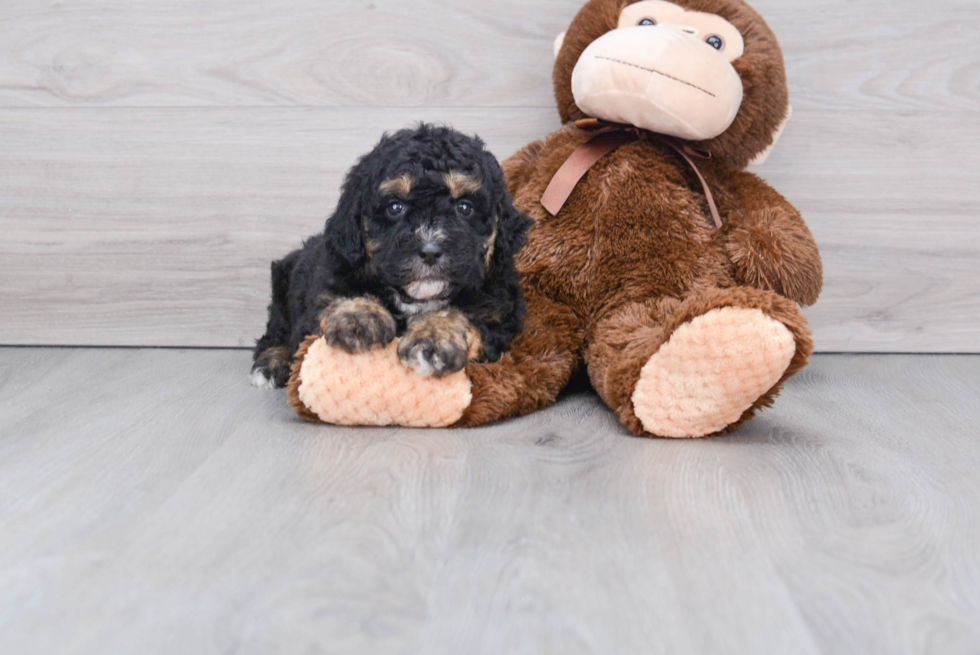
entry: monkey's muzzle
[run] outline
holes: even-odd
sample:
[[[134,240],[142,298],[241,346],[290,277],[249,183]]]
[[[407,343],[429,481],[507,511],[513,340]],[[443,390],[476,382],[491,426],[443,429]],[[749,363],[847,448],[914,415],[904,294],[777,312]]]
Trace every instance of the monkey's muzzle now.
[[[585,113],[596,118],[632,125],[654,132],[694,141],[710,139],[722,134],[734,120],[742,101],[743,90],[740,77],[727,59],[704,42],[668,27],[654,26],[615,29],[591,43],[580,58],[572,73],[572,90],[576,104]]]

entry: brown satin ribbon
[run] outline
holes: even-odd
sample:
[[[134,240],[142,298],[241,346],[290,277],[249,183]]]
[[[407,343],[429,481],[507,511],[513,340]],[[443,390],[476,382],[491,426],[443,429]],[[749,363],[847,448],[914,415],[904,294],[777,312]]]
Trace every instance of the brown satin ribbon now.
[[[722,225],[720,214],[708,185],[692,158],[709,159],[710,153],[696,149],[689,145],[671,138],[627,125],[612,123],[592,118],[576,121],[576,126],[585,130],[598,130],[597,134],[574,151],[555,174],[541,198],[541,205],[553,215],[557,215],[562,208],[581,179],[601,158],[623,145],[636,140],[645,140],[652,143],[667,146],[678,152],[695,172],[703,188],[716,229],[721,229]]]

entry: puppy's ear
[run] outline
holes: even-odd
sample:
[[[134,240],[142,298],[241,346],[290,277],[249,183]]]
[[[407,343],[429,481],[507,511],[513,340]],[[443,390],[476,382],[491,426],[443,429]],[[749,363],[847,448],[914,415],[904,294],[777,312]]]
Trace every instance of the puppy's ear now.
[[[490,182],[489,187],[493,190],[494,196],[493,201],[498,222],[497,226],[496,253],[495,259],[499,261],[499,257],[510,257],[517,253],[527,242],[526,232],[534,222],[525,214],[516,209],[507,187],[502,169],[498,161],[488,151],[483,150],[482,167],[484,179]]]
[[[365,178],[356,167],[348,175],[343,186],[341,196],[334,214],[327,221],[324,232],[327,249],[352,269],[362,266],[367,258],[362,225],[362,217],[364,204],[363,187]]]
[[[511,256],[517,253],[527,242],[527,231],[533,224],[533,220],[515,207],[509,193],[504,189],[501,193],[502,197],[498,203],[498,214],[499,222],[497,242],[501,250]]]

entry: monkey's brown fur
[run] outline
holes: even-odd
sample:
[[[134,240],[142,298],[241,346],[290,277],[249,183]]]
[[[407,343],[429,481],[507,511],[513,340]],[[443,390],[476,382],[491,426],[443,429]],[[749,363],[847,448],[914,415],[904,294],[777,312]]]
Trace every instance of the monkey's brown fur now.
[[[539,204],[543,191],[570,154],[593,135],[568,122],[585,117],[575,104],[570,88],[571,73],[583,50],[595,39],[616,26],[621,9],[631,2],[616,0],[590,0],[573,20],[554,67],[555,94],[564,127],[543,140],[531,143],[503,164],[515,205],[537,221],[518,259],[528,309],[524,327],[500,362],[468,366],[474,399],[458,425],[469,426],[526,413],[551,403],[583,359],[597,392],[633,434],[647,434],[633,410],[631,397],[644,365],[679,326],[717,307],[755,308],[786,326],[796,341],[796,352],[781,379],[718,435],[736,427],[772,401],[784,381],[805,366],[813,344],[797,306],[815,303],[822,286],[822,267],[816,246],[797,209],[759,178],[740,169],[769,145],[787,111],[787,93],[780,47],[761,17],[739,0],[673,0],[687,9],[719,14],[739,29],[745,41],[745,54],[732,63],[744,83],[743,103],[734,122],[724,134],[697,145],[712,152],[712,161],[699,165],[715,197],[725,224],[720,232],[713,226],[699,181],[686,163],[672,151],[642,140],[629,143],[601,159],[585,176],[556,218]]]
[[[321,423],[319,417],[308,408],[300,398],[299,389],[302,382],[300,372],[304,360],[309,349],[317,339],[322,338],[318,335],[312,335],[304,339],[297,351],[293,360],[287,386],[287,395],[290,405],[303,420],[314,423]]]

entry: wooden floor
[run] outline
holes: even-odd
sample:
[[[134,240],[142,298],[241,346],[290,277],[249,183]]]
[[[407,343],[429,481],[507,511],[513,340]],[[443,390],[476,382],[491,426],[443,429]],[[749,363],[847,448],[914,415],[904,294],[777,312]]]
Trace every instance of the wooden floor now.
[[[0,653],[403,653],[488,654],[543,653],[980,653],[980,356],[819,356],[786,390],[775,407],[730,437],[693,442],[630,438],[588,389],[567,393],[558,405],[523,419],[474,430],[343,429],[299,423],[279,393],[255,390],[247,385],[248,354],[241,351],[0,349]]]

